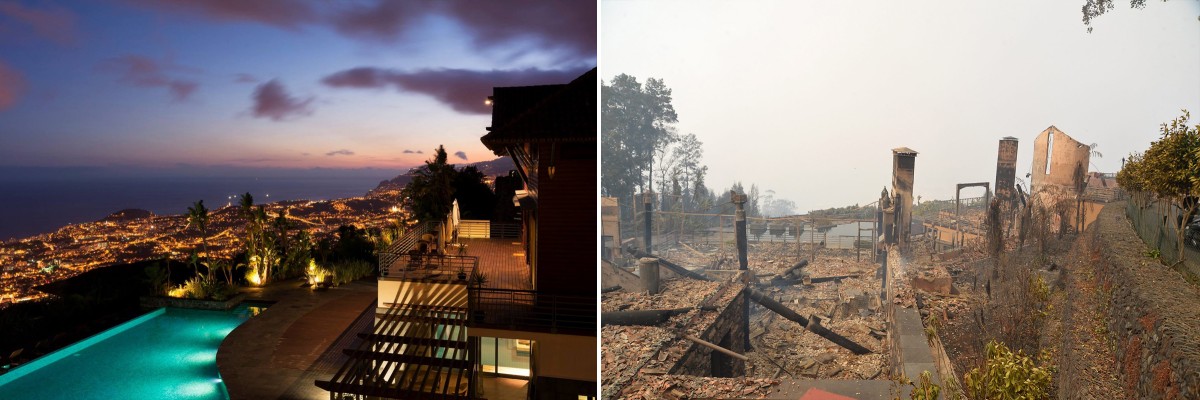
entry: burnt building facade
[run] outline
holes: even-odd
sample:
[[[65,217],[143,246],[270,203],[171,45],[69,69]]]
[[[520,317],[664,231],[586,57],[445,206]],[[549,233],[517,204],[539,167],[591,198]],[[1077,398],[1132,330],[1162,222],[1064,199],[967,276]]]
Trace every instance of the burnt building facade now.
[[[1049,187],[1054,187],[1072,193],[1078,191],[1082,191],[1083,185],[1086,181],[1091,149],[1088,145],[1082,143],[1069,136],[1054,126],[1050,126],[1039,134],[1033,143],[1033,160],[1031,178],[1031,192],[1038,193]]]
[[[918,153],[914,150],[904,147],[892,149],[893,157],[892,190],[892,208],[894,227],[894,234],[895,242],[902,245],[907,244],[912,225],[913,191],[915,167],[915,158]]]
[[[1015,171],[1018,148],[1018,139],[1012,136],[1003,138],[999,141],[998,156],[996,167],[995,190],[996,198],[1001,201],[1010,201],[1014,198],[1015,192]]]

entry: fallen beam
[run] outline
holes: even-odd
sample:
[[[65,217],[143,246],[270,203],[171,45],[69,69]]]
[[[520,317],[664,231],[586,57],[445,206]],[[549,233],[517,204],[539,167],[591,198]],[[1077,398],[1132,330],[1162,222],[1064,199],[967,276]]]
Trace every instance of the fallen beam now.
[[[789,268],[779,275],[779,277],[784,278],[800,278],[801,276],[800,269],[805,267],[809,264],[809,260],[801,260],[801,261]]]
[[[693,272],[669,261],[653,255],[631,247],[624,247],[626,252],[636,257],[641,258],[647,257],[656,258],[659,260],[659,265],[667,268],[676,273],[689,278],[705,281],[712,281],[714,280],[704,275]]]
[[[784,305],[770,298],[760,291],[748,287],[743,290],[747,297],[763,306],[787,319],[799,324],[808,330],[858,355],[867,354],[872,351],[856,343],[845,337],[831,331],[817,323],[810,321]]]
[[[779,279],[773,278],[769,283],[770,286],[790,286],[805,283],[803,278],[785,279]],[[808,283],[819,283],[842,280],[859,276],[857,275],[842,275],[838,276],[833,276],[810,278]]]
[[[618,285],[616,286],[609,287],[605,288],[602,288],[601,291],[602,294],[616,291],[622,289],[622,286]]]
[[[678,309],[656,310],[622,311],[608,312],[601,313],[601,321],[602,325],[616,325],[627,326],[631,325],[650,326],[658,325],[665,322],[672,316],[685,313],[694,308],[680,308]]]
[[[749,361],[749,358],[743,355],[724,348],[689,334],[682,336],[686,339],[724,354],[745,361]]]

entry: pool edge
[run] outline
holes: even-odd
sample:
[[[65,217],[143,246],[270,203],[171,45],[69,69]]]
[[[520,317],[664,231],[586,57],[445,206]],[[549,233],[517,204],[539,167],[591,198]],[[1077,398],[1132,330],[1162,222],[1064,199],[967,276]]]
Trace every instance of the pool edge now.
[[[150,312],[119,325],[83,339],[63,348],[37,358],[25,364],[19,366],[0,376],[0,387],[20,378],[79,351],[95,343],[109,338],[165,313],[167,308],[163,307]]]

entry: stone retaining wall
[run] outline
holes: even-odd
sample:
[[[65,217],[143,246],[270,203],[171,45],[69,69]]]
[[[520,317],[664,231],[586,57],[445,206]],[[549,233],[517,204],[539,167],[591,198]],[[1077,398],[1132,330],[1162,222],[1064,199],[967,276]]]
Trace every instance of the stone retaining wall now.
[[[1188,283],[1180,273],[1142,254],[1145,247],[1123,213],[1125,203],[1112,203],[1100,213],[1097,234],[1100,254],[1098,269],[1103,289],[1111,291],[1108,327],[1115,340],[1118,374],[1130,398],[1149,399],[1200,399],[1200,290]]]
[[[234,307],[243,301],[247,295],[240,293],[224,301],[163,297],[140,297],[139,300],[141,306],[145,308],[155,308],[168,307],[209,310],[228,310]]]

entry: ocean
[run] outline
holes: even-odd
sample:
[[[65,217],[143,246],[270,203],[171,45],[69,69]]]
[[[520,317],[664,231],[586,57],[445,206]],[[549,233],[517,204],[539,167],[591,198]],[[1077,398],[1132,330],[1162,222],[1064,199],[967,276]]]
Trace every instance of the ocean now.
[[[379,182],[397,176],[398,171],[356,170],[343,172],[324,170],[309,174],[295,172],[268,174],[257,176],[172,176],[165,174],[150,176],[107,175],[91,173],[23,174],[6,171],[0,175],[0,241],[52,232],[68,224],[99,220],[119,210],[132,208],[149,210],[157,215],[184,214],[195,201],[204,200],[206,207],[212,210],[230,203],[237,204],[238,200],[229,198],[249,191],[257,203],[291,200],[321,200],[361,196],[377,186]]]

